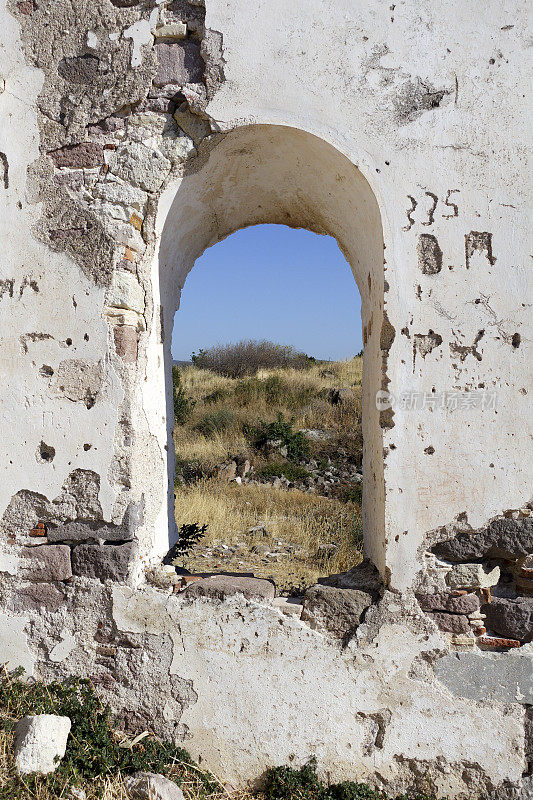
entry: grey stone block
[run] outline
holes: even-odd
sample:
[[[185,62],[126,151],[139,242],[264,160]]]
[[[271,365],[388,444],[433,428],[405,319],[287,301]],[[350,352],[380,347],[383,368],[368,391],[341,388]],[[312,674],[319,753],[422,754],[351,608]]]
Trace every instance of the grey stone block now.
[[[359,624],[364,611],[371,605],[373,597],[370,593],[354,589],[346,589],[322,585],[316,585],[307,590],[304,596],[301,619],[307,622],[312,628],[323,629],[336,636],[343,637],[355,631]]]
[[[478,701],[488,701],[533,703],[533,659],[531,655],[509,654],[454,653],[445,656],[435,664],[435,676],[455,695]]]
[[[375,600],[380,593],[382,586],[381,578],[377,569],[370,560],[364,559],[360,564],[347,571],[318,579],[318,585],[331,586],[344,589],[356,589],[361,591],[370,593]]]
[[[275,596],[275,585],[269,581],[262,579],[236,576],[216,575],[191,584],[184,590],[183,594],[188,597],[204,597],[214,599],[223,600],[227,597],[237,594],[243,594],[246,599],[266,600],[271,601]]]
[[[72,570],[75,575],[104,580],[108,579],[118,582],[123,582],[127,580],[136,550],[136,545],[132,541],[121,545],[80,544],[73,548],[72,555]]]
[[[493,521],[483,530],[476,532],[462,532],[454,538],[433,546],[432,551],[439,557],[449,561],[462,562],[491,557],[513,560],[526,556],[533,551],[533,517],[525,517],[516,520],[509,518],[501,518]]]
[[[49,542],[55,542],[68,541],[77,542],[100,539],[104,541],[115,542],[124,542],[132,539],[136,530],[143,521],[143,511],[142,502],[137,503],[130,503],[125,511],[123,519],[120,525],[115,525],[111,523],[99,522],[71,521],[55,528],[48,528],[47,537]]]
[[[67,545],[47,545],[24,547],[21,554],[23,560],[20,571],[21,577],[37,582],[49,582],[66,580],[72,577],[70,549]]]
[[[456,597],[449,593],[445,592],[435,593],[418,593],[416,597],[423,611],[445,611],[454,614],[469,614],[478,610],[480,606],[479,598],[475,594],[471,593],[462,596]]]
[[[503,598],[493,598],[492,602],[483,605],[482,611],[486,616],[485,624],[487,628],[502,636],[526,642],[533,640],[533,597],[520,597],[515,599]]]
[[[104,151],[102,145],[94,142],[85,142],[79,144],[67,146],[49,153],[56,167],[68,167],[74,169],[98,167],[104,163]]]
[[[48,612],[52,613],[56,611],[64,604],[65,600],[64,594],[53,584],[41,583],[37,583],[26,587],[18,591],[15,600],[16,609],[20,611],[33,610],[39,610],[43,608]]]
[[[468,618],[466,615],[443,612],[437,612],[427,612],[428,617],[432,619],[441,631],[459,634],[468,632],[471,630]]]

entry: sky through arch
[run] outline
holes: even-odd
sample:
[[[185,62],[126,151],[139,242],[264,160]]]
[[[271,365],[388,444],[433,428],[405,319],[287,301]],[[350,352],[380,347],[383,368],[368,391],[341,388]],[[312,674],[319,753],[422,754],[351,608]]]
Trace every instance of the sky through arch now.
[[[362,349],[361,304],[358,289],[349,266],[333,238],[315,234],[310,231],[269,224],[242,229],[203,253],[188,276],[182,292],[181,304],[175,318],[172,343],[172,355],[175,360],[189,360],[192,352],[219,343],[235,342],[244,339],[266,339],[293,346],[317,358],[332,360],[349,358]]]

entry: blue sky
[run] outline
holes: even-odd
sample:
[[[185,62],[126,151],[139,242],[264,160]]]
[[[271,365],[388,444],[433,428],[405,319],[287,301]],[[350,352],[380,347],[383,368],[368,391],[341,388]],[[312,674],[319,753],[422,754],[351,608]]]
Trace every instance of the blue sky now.
[[[334,239],[280,225],[261,225],[241,230],[206,251],[198,260],[189,275],[182,292],[181,306],[176,315],[173,333],[172,352],[175,360],[188,360],[192,352],[219,343],[235,342],[244,339],[266,339],[283,344],[289,344],[315,357],[326,359],[342,359],[355,355],[362,347],[360,305],[360,296],[350,269]]]

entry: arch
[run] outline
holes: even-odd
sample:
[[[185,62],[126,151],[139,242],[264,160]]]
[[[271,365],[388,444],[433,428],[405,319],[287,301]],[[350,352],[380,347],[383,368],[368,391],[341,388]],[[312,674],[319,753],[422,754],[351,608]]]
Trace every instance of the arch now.
[[[200,155],[200,165],[167,188],[161,197],[156,225],[159,245],[153,264],[154,309],[161,313],[161,325],[153,325],[148,347],[147,382],[153,403],[152,432],[157,426],[161,442],[169,454],[173,453],[171,393],[170,382],[172,324],[186,276],[204,250],[243,227],[273,222],[333,236],[350,265],[360,292],[364,348],[363,381],[363,524],[366,553],[384,574],[385,568],[385,524],[382,435],[375,398],[383,380],[380,336],[383,313],[384,275],[383,238],[380,212],[376,198],[367,180],[349,159],[320,138],[296,128],[268,125],[249,125],[216,137]],[[168,504],[163,503],[152,546],[159,555],[174,537],[173,483],[175,459],[168,457]],[[161,424],[162,396],[167,397],[166,424]]]

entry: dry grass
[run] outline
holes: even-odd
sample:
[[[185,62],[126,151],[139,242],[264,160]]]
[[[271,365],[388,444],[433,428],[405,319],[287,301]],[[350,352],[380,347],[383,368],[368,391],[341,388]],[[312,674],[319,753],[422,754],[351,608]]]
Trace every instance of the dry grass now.
[[[287,420],[294,417],[295,428],[320,428],[335,433],[343,439],[342,444],[349,449],[352,441],[354,447],[360,448],[362,359],[358,357],[346,361],[317,365],[305,370],[288,369],[262,370],[253,378],[236,379],[224,378],[210,371],[189,367],[182,370],[182,383],[186,393],[196,403],[193,412],[186,425],[176,427],[174,437],[177,458],[183,460],[197,460],[208,470],[229,457],[238,454],[248,457],[252,454],[244,432],[247,427],[255,427],[260,419],[270,422],[281,412]],[[222,408],[233,417],[227,428],[207,437],[200,434],[196,428],[206,413],[212,413]],[[334,406],[325,399],[328,390],[335,387],[352,388],[354,397],[341,406]],[[276,381],[274,396],[266,390],[267,379]],[[215,392],[222,396],[212,399]],[[341,444],[338,439],[332,446]]]
[[[296,490],[282,491],[267,485],[241,485],[224,483],[212,478],[184,487],[176,495],[176,517],[178,524],[198,522],[209,525],[206,535],[187,557],[182,558],[182,565],[193,571],[208,571],[215,567],[237,571],[252,570],[258,577],[273,577],[279,590],[285,592],[298,587],[312,585],[320,576],[348,569],[361,559],[361,524],[360,509],[357,505]],[[221,544],[242,546],[235,555],[220,562],[217,558],[207,559],[202,555],[206,547]],[[250,549],[257,545],[265,545],[273,551],[283,550],[283,545],[290,545],[293,549],[275,560],[252,553]],[[320,544],[335,544],[338,548],[334,554],[326,558],[316,555]],[[271,534],[267,537],[247,534],[248,528],[263,525]]]

